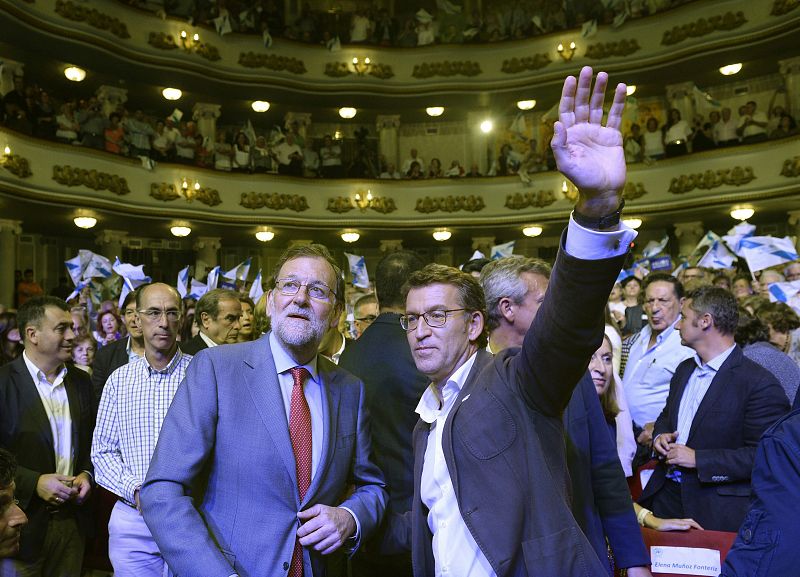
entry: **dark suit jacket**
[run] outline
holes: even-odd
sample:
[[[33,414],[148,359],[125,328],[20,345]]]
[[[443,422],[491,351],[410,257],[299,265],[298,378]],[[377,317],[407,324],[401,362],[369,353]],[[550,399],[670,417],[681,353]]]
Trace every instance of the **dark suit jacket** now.
[[[22,356],[0,368],[0,445],[15,455],[18,462],[16,477],[16,496],[29,519],[28,525],[23,529],[19,557],[31,561],[37,557],[43,544],[50,516],[45,503],[36,492],[37,479],[43,474],[54,473],[56,469],[53,436],[44,406]],[[92,386],[88,374],[72,366],[68,366],[65,382],[72,422],[72,438],[74,453],[73,475],[86,471],[93,472],[90,453],[95,418]],[[88,532],[91,524],[90,513],[85,504],[79,507],[69,504],[64,507],[75,507],[79,523],[83,531]]]
[[[722,573],[722,577],[770,577],[796,575],[800,564],[800,525],[797,521],[800,517],[800,411],[793,411],[765,433],[758,445],[752,477],[752,497],[750,509],[726,558]]]
[[[565,462],[562,414],[593,353],[602,342],[604,326],[603,306],[626,256],[588,262],[570,256],[561,247],[545,299],[520,348],[506,349],[494,357],[483,349],[478,351],[472,368],[444,425],[442,444],[447,467],[454,486],[462,518],[498,577],[536,574],[563,577],[595,577],[606,573],[605,563],[600,561],[572,515],[568,494],[569,480]],[[435,573],[432,537],[420,491],[422,467],[430,428],[420,420],[414,430],[414,497],[410,515],[394,516],[384,545],[404,545],[412,550],[415,577],[426,577]]]
[[[789,410],[788,398],[774,375],[744,356],[737,345],[714,378],[700,405],[691,427],[686,445],[695,450],[696,469],[681,469],[681,491],[684,514],[694,519],[706,529],[732,532],[738,529],[746,514],[750,492],[750,481],[757,444],[762,434]],[[655,425],[653,436],[676,431],[680,402],[689,379],[697,364],[692,357],[680,364],[672,378],[667,402]],[[662,460],[656,468],[639,501],[643,506],[649,506],[655,493],[663,487],[667,470],[666,464]]]
[[[199,333],[193,337],[189,340],[184,343],[179,344],[181,351],[186,354],[192,355],[196,355],[200,351],[204,349],[209,348],[205,341],[202,338]]]
[[[616,567],[621,568],[650,565],[650,557],[644,543],[631,500],[629,489],[618,455],[616,445],[604,416],[597,393],[590,374],[586,372],[573,393],[563,418],[566,431],[567,463],[572,483],[572,509],[576,520],[594,548],[599,558],[606,561],[608,576],[612,569],[607,562],[607,539],[613,553]]]
[[[98,350],[92,365],[92,375],[91,379],[96,401],[99,404],[103,389],[107,379],[114,370],[128,363],[129,359],[127,349],[128,344],[130,337],[126,337],[112,342]]]

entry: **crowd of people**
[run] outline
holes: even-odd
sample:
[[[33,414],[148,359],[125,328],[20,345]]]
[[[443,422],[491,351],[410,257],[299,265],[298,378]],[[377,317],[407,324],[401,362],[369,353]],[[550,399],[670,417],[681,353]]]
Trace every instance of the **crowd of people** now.
[[[273,38],[284,38],[331,47],[334,43],[405,47],[423,46],[432,44],[485,43],[524,39],[581,26],[588,22],[619,26],[626,20],[655,14],[686,3],[691,0],[614,0],[609,2],[534,0],[504,0],[467,13],[459,4],[447,0],[420,6],[394,6],[392,11],[373,2],[359,2],[352,11],[343,10],[340,6],[332,9],[304,2],[297,17],[286,17],[283,3],[274,0],[123,0],[128,4],[186,20],[196,25],[204,25],[222,34],[233,32],[264,35]]]
[[[639,529],[740,532],[721,571],[725,577],[743,577],[755,561],[776,567],[797,566],[794,539],[761,540],[795,525],[799,412],[788,415],[800,381],[797,354],[800,320],[790,307],[759,302],[756,293],[781,278],[775,270],[762,272],[758,285],[693,267],[675,275],[655,272],[614,287],[637,233],[620,222],[625,171],[620,130],[626,86],[619,84],[605,125],[600,113],[608,77],[587,67],[566,81],[552,148],[559,168],[580,190],[554,264],[520,255],[468,263],[461,268],[426,263],[415,253],[403,250],[385,254],[375,269],[374,295],[364,294],[353,303],[354,339],[345,334],[345,275],[327,249],[319,244],[291,246],[280,256],[257,304],[235,289],[215,288],[189,302],[169,283],[150,282],[96,308],[94,341],[83,302],[18,291],[16,357],[0,367],[0,498],[8,497],[0,522],[0,574],[79,577],[90,524],[98,517],[108,524],[108,552],[116,576],[162,576],[166,570],[186,577],[272,574],[278,568],[290,577],[349,573],[353,575],[509,575],[610,576],[621,568],[631,577],[650,577],[650,559]],[[655,469],[638,502],[632,500],[626,480],[646,461]],[[100,487],[114,498],[107,520],[87,505]],[[792,447],[781,455],[758,443],[764,433]],[[786,280],[800,278],[800,261],[785,267]],[[771,551],[767,562],[751,542],[754,537]]]

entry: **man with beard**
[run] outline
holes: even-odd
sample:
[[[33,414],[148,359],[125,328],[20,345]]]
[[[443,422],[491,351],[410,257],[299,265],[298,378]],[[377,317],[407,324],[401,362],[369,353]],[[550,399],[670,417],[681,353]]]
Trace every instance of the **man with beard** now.
[[[369,421],[365,410],[363,383],[316,352],[326,330],[336,325],[343,307],[344,283],[340,268],[323,245],[310,245],[289,248],[277,262],[267,303],[273,330],[258,341],[202,350],[194,358],[166,416],[140,497],[144,518],[171,571],[184,577],[250,575],[325,576],[326,566],[342,559],[324,557],[340,549],[354,551],[381,521],[387,498],[382,474],[372,460]]]

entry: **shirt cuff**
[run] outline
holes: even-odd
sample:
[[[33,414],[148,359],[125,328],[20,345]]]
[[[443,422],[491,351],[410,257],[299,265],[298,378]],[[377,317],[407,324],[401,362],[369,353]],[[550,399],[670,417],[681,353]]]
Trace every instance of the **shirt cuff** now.
[[[620,221],[617,230],[607,231],[601,231],[584,228],[570,216],[565,246],[566,252],[573,257],[585,260],[600,260],[619,256],[628,252],[630,243],[637,237],[637,232]]]
[[[352,536],[344,543],[348,544],[347,541],[349,541],[351,545],[349,548],[350,552],[354,552],[358,547],[360,543],[361,533],[360,523],[358,518],[352,510],[348,507],[340,506],[339,508],[343,509],[350,513],[354,520],[356,525],[356,530],[353,536]]]

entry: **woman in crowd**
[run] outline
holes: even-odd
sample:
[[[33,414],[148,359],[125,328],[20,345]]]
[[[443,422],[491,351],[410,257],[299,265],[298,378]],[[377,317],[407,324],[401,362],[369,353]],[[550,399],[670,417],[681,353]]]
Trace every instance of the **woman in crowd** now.
[[[76,337],[73,341],[72,359],[75,366],[85,371],[90,375],[92,374],[92,365],[97,348],[97,344],[91,335],[83,334]]]
[[[445,172],[445,176],[451,178],[455,178],[464,176],[465,171],[458,160],[453,160],[449,169]]]
[[[754,294],[752,289],[751,278],[746,275],[736,275],[733,280],[731,291],[736,299],[740,301]]]
[[[408,171],[406,174],[406,178],[416,180],[423,179],[424,177],[423,172],[422,174],[420,163],[416,161],[412,162]]]
[[[251,150],[248,138],[245,133],[240,131],[236,136],[236,139],[234,147],[234,170],[241,172],[251,172]]]
[[[783,114],[778,121],[778,125],[769,135],[771,139],[784,138],[798,134],[797,125],[793,117],[787,114]]]
[[[691,129],[688,123],[682,119],[679,110],[672,108],[669,112],[669,119],[664,128],[664,133],[665,153],[668,158],[684,155],[688,153],[687,143],[691,133]]]
[[[432,158],[430,162],[427,178],[440,178],[443,176],[441,162],[438,158]]]
[[[775,302],[762,307],[757,311],[757,315],[767,326],[769,330],[769,342],[776,346],[779,350],[789,355],[795,363],[800,364],[800,356],[797,351],[800,347],[800,317],[787,303]]]
[[[665,158],[665,151],[662,131],[659,129],[658,120],[651,116],[646,122],[646,132],[642,135],[644,150],[644,157],[654,160],[659,160]]]
[[[120,320],[117,315],[113,310],[105,310],[99,314],[97,318],[96,331],[93,333],[99,349],[106,345],[121,338],[122,334],[120,330],[121,324]]]
[[[0,314],[0,366],[4,365],[12,361],[20,355],[23,349],[21,344],[21,340],[17,326],[16,313],[6,311]]]
[[[106,151],[116,154],[124,154],[125,132],[121,122],[121,118],[119,114],[115,112],[109,116],[109,125],[104,129],[105,147]]]
[[[245,342],[254,340],[261,336],[255,333],[254,326],[254,313],[255,305],[250,297],[240,297],[240,302],[242,311],[242,315],[240,318],[240,329],[238,335],[238,342]]]
[[[623,291],[622,286],[618,281],[612,288],[608,301],[608,308],[613,319],[617,324],[620,327],[624,326],[625,320],[625,311],[627,306],[623,300]]]

